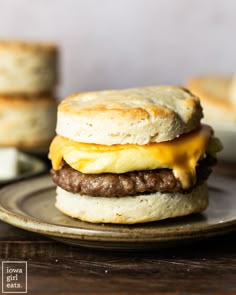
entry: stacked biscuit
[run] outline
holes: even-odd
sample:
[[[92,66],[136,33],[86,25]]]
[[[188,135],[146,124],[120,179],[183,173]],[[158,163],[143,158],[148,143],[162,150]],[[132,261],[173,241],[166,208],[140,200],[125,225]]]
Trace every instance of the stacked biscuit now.
[[[0,147],[14,147],[24,149],[37,150],[44,149],[46,150],[51,139],[54,135],[56,120],[56,100],[54,96],[54,92],[57,81],[57,63],[58,53],[57,48],[54,44],[21,42],[17,41],[0,41]]]

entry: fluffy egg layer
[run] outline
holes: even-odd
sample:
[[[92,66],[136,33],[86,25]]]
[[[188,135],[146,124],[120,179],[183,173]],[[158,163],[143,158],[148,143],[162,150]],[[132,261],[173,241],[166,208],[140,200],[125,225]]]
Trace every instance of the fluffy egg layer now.
[[[181,136],[171,141],[156,143],[152,143],[145,145],[128,144],[122,145],[114,145],[110,146],[104,145],[91,144],[76,142],[58,135],[54,139],[51,144],[49,157],[51,157],[53,169],[58,170],[63,159],[74,169],[83,173],[88,174],[115,173],[119,174],[131,171],[148,170],[163,168],[167,168],[172,169],[176,178],[180,179],[182,186],[186,189],[192,186],[196,181],[196,166],[199,159],[205,155],[207,149],[212,150],[210,142],[212,146],[212,130],[209,126],[203,125],[199,129],[190,133]],[[214,151],[220,148],[213,147]]]

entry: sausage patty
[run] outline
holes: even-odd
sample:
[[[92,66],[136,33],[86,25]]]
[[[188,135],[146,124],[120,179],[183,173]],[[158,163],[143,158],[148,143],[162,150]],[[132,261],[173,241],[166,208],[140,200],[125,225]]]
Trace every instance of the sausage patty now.
[[[54,182],[63,189],[69,192],[98,197],[122,197],[136,195],[140,193],[167,192],[184,192],[180,180],[175,177],[172,170],[168,169],[159,169],[153,170],[137,171],[120,174],[107,173],[97,174],[86,174],[79,172],[72,168],[64,161],[63,161],[60,169],[56,171],[51,169],[51,171]],[[209,156],[199,162],[196,168],[197,176],[197,185],[205,181],[211,172],[211,166],[215,164],[215,159]]]

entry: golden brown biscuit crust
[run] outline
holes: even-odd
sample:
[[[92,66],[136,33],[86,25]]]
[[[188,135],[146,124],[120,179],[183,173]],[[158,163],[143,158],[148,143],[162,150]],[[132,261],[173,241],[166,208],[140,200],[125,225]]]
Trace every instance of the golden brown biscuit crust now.
[[[75,141],[102,144],[123,144],[127,143],[138,144],[146,144],[150,142],[158,142],[172,139],[182,134],[195,129],[200,125],[200,120],[202,117],[202,110],[200,104],[199,99],[186,90],[176,86],[149,86],[151,87],[134,88],[123,90],[109,90],[74,94],[61,102],[58,108],[58,119],[57,130],[58,134],[71,139]]]
[[[34,95],[30,96],[24,95],[15,95],[11,96],[7,95],[0,95],[0,110],[4,109],[5,108],[18,108],[22,107],[24,108],[28,106],[35,106],[36,109],[38,105],[39,106],[53,105],[57,104],[55,97],[54,97],[50,95]]]
[[[53,53],[55,54],[58,50],[58,48],[56,44],[47,42],[38,42],[15,40],[1,40],[0,43],[0,50],[8,50],[6,51],[13,50],[33,51],[43,51]]]

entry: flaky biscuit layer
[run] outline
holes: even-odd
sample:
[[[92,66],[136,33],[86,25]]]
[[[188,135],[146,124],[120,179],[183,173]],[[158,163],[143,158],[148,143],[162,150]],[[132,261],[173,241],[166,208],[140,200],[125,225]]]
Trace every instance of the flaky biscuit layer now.
[[[202,110],[198,99],[188,91],[179,87],[173,86],[150,86],[152,87],[134,88],[123,90],[112,90],[74,94],[62,101],[58,108],[57,133],[60,135],[80,143],[81,142],[110,145],[117,144],[147,144],[151,142],[160,142],[174,139],[180,135],[191,131],[199,127],[202,116]]]

